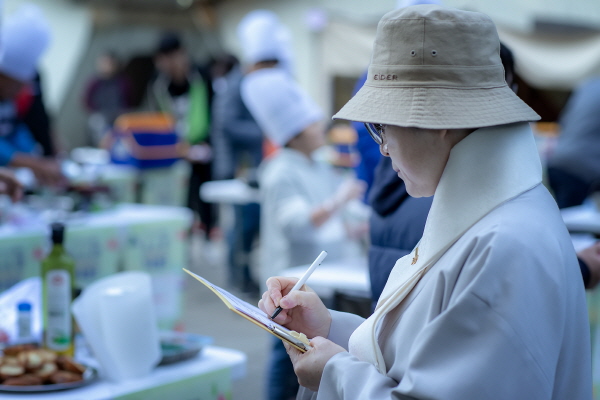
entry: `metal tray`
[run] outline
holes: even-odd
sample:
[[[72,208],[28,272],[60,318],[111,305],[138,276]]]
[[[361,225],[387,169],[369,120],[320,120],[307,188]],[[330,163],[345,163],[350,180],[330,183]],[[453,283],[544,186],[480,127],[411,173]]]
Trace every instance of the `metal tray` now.
[[[87,385],[92,382],[97,378],[97,372],[93,367],[86,366],[86,369],[83,375],[83,379],[77,382],[53,384],[37,385],[26,386],[6,385],[0,384],[0,392],[48,392],[66,390],[81,387]]]
[[[173,332],[161,332],[160,336],[162,355],[162,359],[158,365],[166,365],[186,360],[194,357],[202,350],[204,346],[210,345],[213,341],[211,337],[200,335],[187,333]]]

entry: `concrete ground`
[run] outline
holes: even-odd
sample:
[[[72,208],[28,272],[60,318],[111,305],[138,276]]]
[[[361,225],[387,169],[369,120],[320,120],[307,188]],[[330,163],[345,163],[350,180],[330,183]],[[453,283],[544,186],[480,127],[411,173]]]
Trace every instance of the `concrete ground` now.
[[[233,382],[233,400],[260,400],[265,399],[265,379],[268,357],[270,353],[271,335],[227,309],[220,299],[201,284],[190,279],[186,279],[184,289],[184,315],[183,320],[185,331],[210,336],[214,339],[213,345],[240,350],[246,353],[247,357],[246,378]],[[194,235],[190,240],[190,246],[189,269],[248,302],[257,305],[259,298],[245,295],[227,286],[227,247],[224,240],[207,243],[198,235]]]

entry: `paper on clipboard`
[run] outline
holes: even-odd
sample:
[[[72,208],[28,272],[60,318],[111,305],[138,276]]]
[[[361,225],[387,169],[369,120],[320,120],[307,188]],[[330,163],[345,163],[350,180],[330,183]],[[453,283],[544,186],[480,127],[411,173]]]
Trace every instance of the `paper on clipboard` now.
[[[183,270],[202,283],[217,295],[229,309],[277,337],[289,343],[301,352],[306,352],[310,347],[310,343],[306,335],[288,329],[270,319],[268,315],[258,308],[242,300],[223,289],[213,284],[196,274],[184,268]]]

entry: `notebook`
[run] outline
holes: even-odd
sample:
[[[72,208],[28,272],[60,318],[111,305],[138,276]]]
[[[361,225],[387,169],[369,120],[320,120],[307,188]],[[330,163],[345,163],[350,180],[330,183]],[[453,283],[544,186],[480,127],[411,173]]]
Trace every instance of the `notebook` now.
[[[289,343],[301,352],[306,352],[310,347],[310,343],[305,334],[290,330],[270,319],[268,315],[257,307],[235,296],[223,289],[213,284],[196,274],[186,269],[182,269],[206,286],[217,295],[230,310],[243,317],[263,329],[277,337]]]

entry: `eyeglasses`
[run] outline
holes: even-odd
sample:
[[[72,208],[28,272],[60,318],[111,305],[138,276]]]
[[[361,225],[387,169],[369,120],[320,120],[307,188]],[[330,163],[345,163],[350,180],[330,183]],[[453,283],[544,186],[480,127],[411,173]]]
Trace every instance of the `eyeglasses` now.
[[[364,123],[364,125],[370,135],[377,144],[382,145],[383,143],[383,139],[384,125],[382,124]]]

